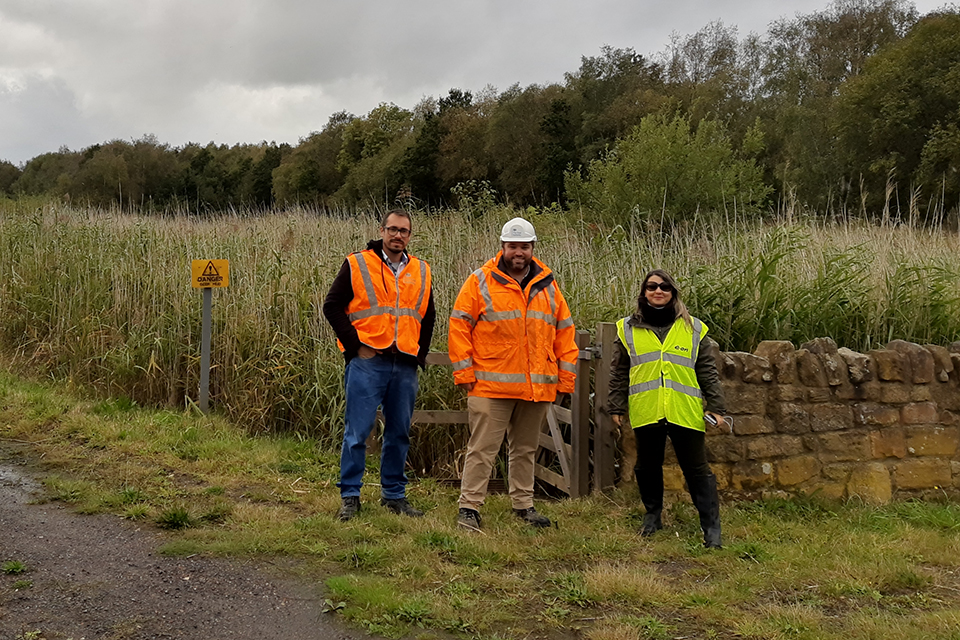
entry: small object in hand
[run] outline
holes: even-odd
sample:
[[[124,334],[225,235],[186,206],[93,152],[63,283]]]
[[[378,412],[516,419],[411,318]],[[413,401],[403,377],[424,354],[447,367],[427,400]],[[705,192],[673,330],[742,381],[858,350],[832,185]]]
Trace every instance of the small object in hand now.
[[[709,414],[705,414],[704,419],[706,422],[712,426],[716,427],[718,425],[718,421],[717,420],[713,415]]]

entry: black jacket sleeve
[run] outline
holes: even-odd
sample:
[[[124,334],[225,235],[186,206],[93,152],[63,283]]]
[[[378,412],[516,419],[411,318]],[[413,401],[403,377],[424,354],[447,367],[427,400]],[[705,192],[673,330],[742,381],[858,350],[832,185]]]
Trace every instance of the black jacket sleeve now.
[[[344,357],[348,361],[355,357],[361,345],[359,337],[357,332],[347,315],[346,310],[354,295],[349,263],[345,260],[333,282],[323,304],[323,313],[333,329],[337,337],[344,346]]]
[[[627,350],[618,337],[615,341],[615,346],[610,374],[611,376],[608,403],[608,410],[611,415],[627,415],[630,359]]]
[[[705,336],[701,341],[697,359],[695,363],[695,370],[698,383],[706,403],[705,410],[723,415],[726,411],[725,398],[712,347],[716,344],[711,338]]]
[[[418,355],[417,359],[420,366],[425,369],[426,365],[425,357],[429,353],[436,320],[436,314],[433,293],[431,286],[428,302],[428,306],[424,316],[421,322]]]

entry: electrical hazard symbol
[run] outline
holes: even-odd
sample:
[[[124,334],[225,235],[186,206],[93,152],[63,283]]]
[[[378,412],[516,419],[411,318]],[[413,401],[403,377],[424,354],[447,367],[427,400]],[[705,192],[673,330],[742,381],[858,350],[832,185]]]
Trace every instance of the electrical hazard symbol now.
[[[229,260],[193,260],[191,266],[192,277],[191,282],[193,288],[220,288],[227,287],[229,282]]]

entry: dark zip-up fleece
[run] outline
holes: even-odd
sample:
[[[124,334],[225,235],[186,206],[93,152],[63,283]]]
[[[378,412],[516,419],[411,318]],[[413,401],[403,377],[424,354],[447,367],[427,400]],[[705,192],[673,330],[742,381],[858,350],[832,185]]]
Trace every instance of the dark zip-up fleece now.
[[[701,341],[695,366],[696,378],[706,403],[706,410],[723,415],[726,411],[725,400],[716,365],[716,360],[710,347],[715,343],[709,336],[704,336]],[[628,399],[630,358],[627,350],[621,341],[617,339],[611,371],[611,384],[608,408],[611,415],[628,415]],[[627,330],[634,326],[653,331],[662,344],[673,325],[659,327],[643,322],[633,326],[632,319],[627,322]]]
[[[354,295],[349,262],[345,259],[323,303],[323,313],[345,349],[344,356],[347,362],[356,356],[362,343],[356,330],[347,315],[346,310]],[[421,328],[418,344],[418,355],[414,357],[408,354],[398,353],[397,357],[409,360],[425,368],[425,358],[430,348],[436,318],[433,293],[431,286],[426,313],[421,322]],[[374,251],[383,263],[382,268],[390,272],[390,277],[394,277],[392,271],[383,256],[383,239],[368,241],[367,249]],[[386,277],[382,271],[381,277]]]

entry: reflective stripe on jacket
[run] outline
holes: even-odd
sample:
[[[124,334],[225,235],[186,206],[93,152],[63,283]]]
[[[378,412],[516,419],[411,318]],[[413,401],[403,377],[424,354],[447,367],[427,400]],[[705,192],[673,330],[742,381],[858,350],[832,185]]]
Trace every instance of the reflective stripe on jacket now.
[[[427,310],[431,285],[431,275],[429,264],[412,256],[397,275],[376,252],[369,249],[348,255],[347,260],[350,267],[351,280],[354,296],[346,310],[347,316],[357,331],[360,341],[371,348],[379,350],[386,349],[395,343],[399,351],[416,357],[418,353],[421,323]],[[338,339],[338,345],[342,352],[344,348]]]
[[[554,402],[557,393],[573,393],[578,352],[575,342],[575,330],[568,306],[548,267],[534,257],[535,273],[525,289],[498,267],[501,257],[500,253],[469,276],[458,294],[450,319],[448,347],[456,384],[476,383],[470,395],[482,397]]]
[[[662,343],[652,330],[627,325],[628,317],[617,322],[618,337],[625,346],[630,358],[628,406],[630,421],[635,428],[657,423],[664,419],[673,424],[701,431],[705,431],[702,395],[697,379],[695,367],[701,340],[708,333],[708,327],[697,318],[692,318],[692,327],[683,318],[677,318]]]

